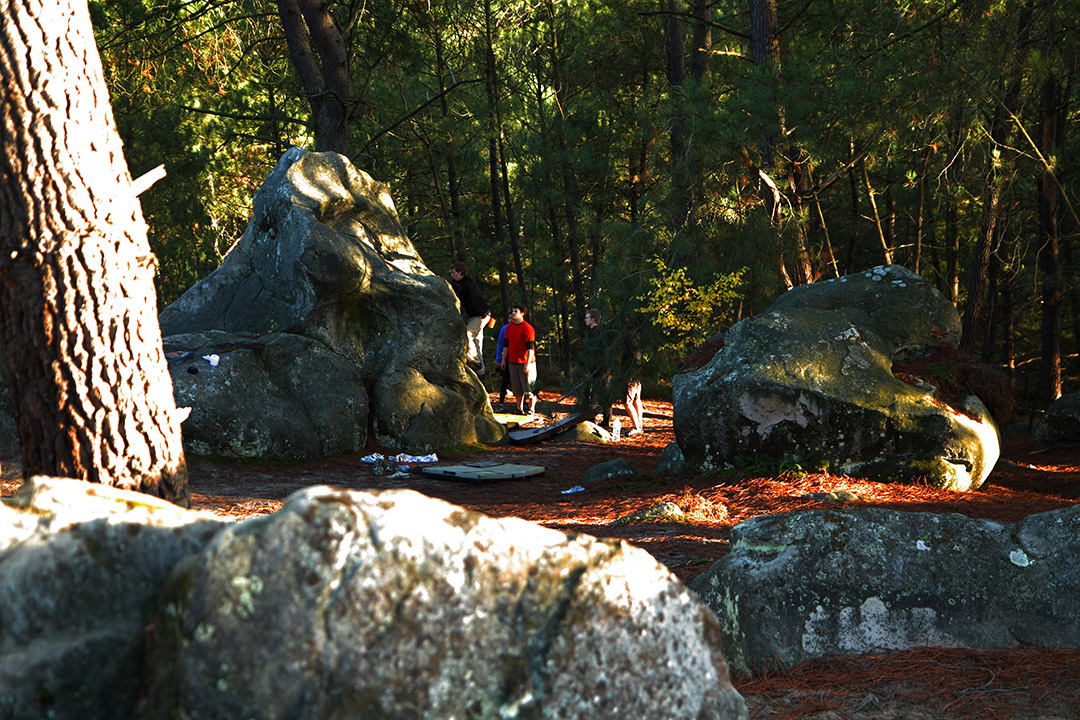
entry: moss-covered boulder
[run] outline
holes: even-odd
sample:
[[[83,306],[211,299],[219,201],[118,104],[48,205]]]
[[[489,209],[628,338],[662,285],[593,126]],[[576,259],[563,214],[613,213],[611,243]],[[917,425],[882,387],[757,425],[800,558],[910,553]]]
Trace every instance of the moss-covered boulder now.
[[[16,494],[0,502],[0,717],[7,719],[99,720],[135,718],[142,691],[146,635],[162,584],[182,558],[199,552],[225,523],[220,518],[183,509],[149,495],[71,479],[35,476],[25,481]]]
[[[1050,405],[1036,430],[1036,440],[1043,443],[1080,443],[1080,392],[1074,392],[1063,395]]]
[[[216,331],[169,336],[163,340],[178,407],[191,408],[183,427],[184,446],[190,453],[245,458],[276,458],[300,460],[362,451],[368,436],[369,404],[364,379],[355,364],[332,352],[325,344],[308,337],[287,333],[270,333],[259,337]]]
[[[352,381],[335,388],[336,363],[328,363],[325,387],[354,395],[353,409],[364,413],[363,421],[386,446],[417,452],[475,442],[499,442],[506,430],[494,419],[484,386],[465,365],[465,329],[450,284],[427,269],[401,225],[388,189],[336,153],[310,153],[294,147],[285,153],[255,196],[252,221],[218,268],[159,314],[163,336],[183,335],[170,341],[174,353],[194,354],[206,349],[193,342],[208,331],[219,331],[254,339],[284,334],[309,338],[354,367],[364,393]],[[193,429],[202,422],[196,407],[184,427],[184,437],[212,437],[212,428]],[[332,444],[320,441],[293,443],[310,457],[321,457]],[[293,413],[300,425],[330,421],[329,414]],[[321,427],[313,434],[299,428],[297,435],[321,438],[340,435],[338,427]],[[255,450],[257,445],[223,436],[218,453],[237,446]],[[176,376],[188,367],[170,363],[174,381],[198,382]],[[235,404],[231,413],[248,414],[248,404]],[[290,381],[272,376],[269,383],[282,388]],[[236,417],[239,426],[260,418]],[[224,404],[216,413],[230,412]]]
[[[1080,647],[1080,563],[1080,507],[1033,515],[1014,525],[951,514],[912,513],[883,509],[817,510],[753,518],[733,528],[731,552],[690,584],[716,613],[723,627],[725,656],[736,674],[752,674],[828,655],[874,653],[921,646],[962,647],[984,649],[1029,645],[1039,647]]]
[[[162,593],[148,663],[147,718],[253,717],[273,719],[388,718],[507,718],[721,720],[746,718],[743,698],[730,686],[714,614],[646,552],[625,544],[571,536],[517,519],[492,519],[410,491],[360,493],[320,487],[295,493],[278,513],[224,530],[199,557],[177,568]]]
[[[980,399],[974,396],[946,398],[934,384],[934,377],[900,379],[892,374],[895,362],[929,355],[941,343],[955,345],[961,328],[953,305],[918,275],[898,266],[887,266],[797,288],[781,296],[765,313],[737,323],[726,332],[724,347],[706,365],[676,376],[673,381],[674,430],[689,470],[707,470],[734,466],[747,459],[796,460],[809,468],[828,467],[830,471],[875,479],[906,482],[927,481],[938,487],[966,490],[980,487],[1000,455],[996,425]]]

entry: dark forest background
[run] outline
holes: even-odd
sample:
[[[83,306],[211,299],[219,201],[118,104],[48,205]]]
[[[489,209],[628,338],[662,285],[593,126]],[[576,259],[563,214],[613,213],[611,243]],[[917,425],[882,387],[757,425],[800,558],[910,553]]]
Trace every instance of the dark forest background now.
[[[552,381],[571,376],[586,307],[597,308],[626,341],[641,345],[656,393],[693,350],[740,318],[762,311],[782,290],[886,263],[902,263],[937,285],[963,315],[962,348],[1010,373],[1022,420],[1076,384],[1080,325],[1077,94],[1079,0],[353,0],[323,3],[318,0],[112,0],[89,2],[116,117],[133,177],[164,162],[169,176],[141,199],[159,263],[159,303],[166,304],[215,268],[247,224],[254,192],[288,146],[340,152],[391,189],[403,223],[429,268],[445,277],[453,260],[466,260],[496,309],[524,301],[541,343],[541,374]]]

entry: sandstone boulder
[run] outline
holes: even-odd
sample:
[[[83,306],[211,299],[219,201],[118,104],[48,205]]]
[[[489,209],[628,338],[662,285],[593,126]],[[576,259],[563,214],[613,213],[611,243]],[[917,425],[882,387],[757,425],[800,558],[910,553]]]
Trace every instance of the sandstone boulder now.
[[[287,333],[272,333],[262,336],[246,336],[215,331],[205,333],[169,336],[163,340],[178,407],[189,407],[192,411],[182,428],[185,447],[196,454],[297,459],[337,455],[361,450],[366,442],[369,407],[364,381],[355,364],[330,351],[324,344],[311,338]]]
[[[690,584],[720,618],[725,656],[736,674],[751,674],[828,655],[874,653],[920,646],[962,647],[984,649],[1024,646],[1080,648],[1080,506],[1034,515],[1014,525],[950,514],[912,513],[881,509],[819,510],[756,517],[733,528],[731,552]]]
[[[626,458],[619,457],[612,460],[600,463],[589,468],[585,472],[581,481],[583,485],[590,486],[608,480],[619,478],[635,478],[640,474]]]
[[[282,407],[280,419],[297,418],[297,438],[279,456],[278,443],[253,439],[248,435],[222,437],[213,445],[214,433],[225,427],[249,427],[265,419],[251,416],[251,402],[232,406],[223,401],[203,412],[195,407],[184,427],[184,437],[200,438],[191,450],[225,454],[268,452],[275,457],[318,457],[341,449],[359,450],[370,426],[380,443],[416,453],[474,442],[499,443],[506,433],[493,417],[485,389],[465,363],[465,331],[450,284],[427,269],[402,228],[387,187],[352,166],[346,158],[334,153],[313,153],[294,148],[286,152],[255,196],[252,221],[218,268],[159,314],[162,332],[175,355],[202,356],[208,331],[226,332],[266,347],[296,346],[303,358],[285,371],[260,361],[265,352],[248,346],[249,358],[229,357],[235,372],[253,375],[240,382],[267,400],[315,386],[320,367],[326,367],[324,396],[337,390],[348,417],[339,422],[331,412],[316,413],[305,400]],[[214,375],[194,380],[177,376],[188,371],[183,363],[169,363],[176,384],[210,393]],[[291,371],[317,374],[307,379],[274,374]],[[352,366],[348,371],[327,352]]]
[[[224,524],[206,515],[187,511],[151,496],[70,479],[33,477],[0,506],[0,717],[75,720],[134,717],[141,691],[146,629],[153,617],[161,585],[181,558],[199,551]]]
[[[1037,427],[1035,436],[1038,441],[1044,443],[1080,443],[1080,391],[1063,395],[1049,407]]]
[[[145,717],[374,718],[710,718],[745,718],[744,701],[729,684],[714,615],[645,552],[623,544],[567,535],[516,519],[494,520],[409,491],[362,493],[311,487],[292,496],[278,513],[223,530],[203,554],[179,566],[163,591],[152,643]]]
[[[892,376],[893,362],[928,354],[937,343],[956,343],[961,328],[956,311],[944,297],[918,275],[898,266],[888,266],[787,291],[764,313],[737,323],[726,332],[724,347],[705,365],[673,379],[673,420],[676,439],[690,471],[730,467],[746,459],[798,460],[806,467],[827,467],[834,472],[875,479],[911,482],[926,480],[938,487],[963,490],[979,488],[1000,455],[996,426],[980,399],[971,395],[950,405],[928,380],[914,385]]]

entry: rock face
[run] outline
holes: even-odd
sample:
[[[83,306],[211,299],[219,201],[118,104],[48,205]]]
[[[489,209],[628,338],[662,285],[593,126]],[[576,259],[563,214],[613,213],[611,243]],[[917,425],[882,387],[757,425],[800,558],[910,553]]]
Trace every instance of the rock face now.
[[[498,443],[506,433],[493,417],[484,387],[464,364],[465,330],[449,283],[428,271],[401,226],[388,189],[334,153],[312,153],[294,148],[285,153],[254,198],[253,220],[218,269],[160,312],[161,333],[166,337],[174,383],[190,399],[200,401],[183,427],[185,439],[194,438],[193,452],[303,458],[360,450],[371,426],[381,444],[417,453],[472,442]],[[198,374],[188,374],[188,359],[217,354],[219,365],[200,364]],[[297,419],[296,437],[286,444],[279,436],[289,418]],[[336,392],[335,406],[345,417],[315,407]],[[318,401],[306,394],[321,382],[324,386]],[[301,356],[290,365],[283,351],[294,350]],[[214,438],[224,428],[233,428],[241,434]],[[268,417],[271,428],[259,432]],[[186,405],[178,390],[177,403]],[[248,396],[234,403],[242,391]]]
[[[494,520],[406,490],[369,494],[313,487],[295,494],[278,513],[224,530],[201,555],[178,568],[163,591],[148,668],[149,686],[144,717],[375,718],[745,718],[744,701],[729,685],[714,616],[644,551],[582,537],[574,538],[515,519]]]
[[[1080,507],[1033,515],[1014,526],[955,514],[908,513],[882,509],[821,510],[757,517],[733,528],[731,552],[690,584],[717,614],[723,626],[725,655],[734,673],[749,674],[832,654],[859,654],[922,646],[997,648],[1031,645],[1041,647],[1080,647]]]
[[[733,325],[725,335],[725,345],[707,365],[673,378],[673,417],[676,439],[689,469],[706,470],[731,466],[743,458],[795,459],[812,467],[828,466],[832,471],[857,476],[905,482],[927,480],[937,487],[964,490],[979,488],[999,457],[999,440],[994,422],[979,399],[970,395],[959,410],[943,402],[930,384],[917,387],[892,376],[893,361],[924,356],[941,340],[955,345],[960,329],[958,314],[941,294],[915,274],[899,266],[889,266],[797,288],[782,295],[766,312]]]
[[[273,333],[259,337],[212,331],[204,333],[168,336],[164,342],[178,407],[191,407],[191,414],[182,427],[185,447],[201,455],[221,454],[239,457],[269,457],[295,459],[342,454],[362,448],[366,442],[369,404],[363,378],[355,365],[329,350],[323,343],[307,337],[285,333]]]
[[[74,480],[35,477],[24,483],[16,495],[0,503],[0,718],[133,718],[140,695],[145,649],[145,631],[154,613],[161,585],[180,559],[200,550],[221,527],[221,522],[145,495]]]
[[[1036,438],[1039,442],[1048,443],[1062,442],[1067,443],[1080,443],[1080,391],[1063,395],[1049,407],[1036,429]]]

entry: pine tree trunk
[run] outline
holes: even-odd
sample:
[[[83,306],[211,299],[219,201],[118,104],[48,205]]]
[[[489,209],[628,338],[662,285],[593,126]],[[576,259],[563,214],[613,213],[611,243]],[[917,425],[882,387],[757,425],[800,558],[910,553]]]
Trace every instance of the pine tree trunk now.
[[[344,40],[326,4],[318,0],[278,0],[279,15],[290,52],[290,57],[310,103],[317,151],[347,152],[348,111],[350,100],[347,55]],[[319,63],[315,59],[315,52],[319,57]]]
[[[580,238],[577,208],[577,183],[571,163],[567,139],[565,116],[566,100],[561,67],[561,57],[558,43],[557,18],[553,1],[548,0],[548,10],[551,23],[551,42],[550,46],[551,60],[552,82],[556,106],[565,110],[555,118],[563,196],[562,202],[566,226],[566,240],[575,300],[574,305],[578,326],[583,328],[586,302],[580,256]]]
[[[949,198],[949,205],[946,213],[945,224],[947,258],[946,259],[946,269],[945,292],[946,296],[954,306],[958,304],[959,294],[960,239],[958,210],[955,198]]]
[[[466,262],[466,254],[463,237],[460,192],[457,173],[453,135],[446,137],[445,149],[448,190],[450,206],[447,220],[450,231],[450,253],[453,260]],[[450,116],[450,109],[446,83],[446,65],[440,26],[436,15],[432,12],[434,38],[435,42],[436,70],[439,85],[441,117],[445,119]],[[437,171],[434,176],[438,182]]]
[[[671,225],[676,234],[687,224],[693,206],[691,182],[689,173],[688,138],[686,111],[687,101],[685,88],[686,72],[684,53],[685,33],[679,14],[681,10],[681,0],[667,0],[668,18],[666,44],[668,89],[672,110],[672,114],[669,137],[672,186]]]
[[[26,477],[38,474],[69,477],[145,492],[185,505],[190,501],[180,433],[181,413],[176,410],[158,328],[153,276],[156,262],[147,242],[145,225],[123,156],[85,3],[32,0],[0,0],[0,75],[6,79],[0,110],[0,331],[8,366]]]
[[[1002,210],[1002,197],[1005,178],[1002,170],[1000,157],[991,157],[988,179],[983,191],[983,207],[978,238],[969,274],[967,298],[962,320],[960,348],[969,352],[974,348],[976,331],[985,300],[985,281],[990,258],[991,246]],[[995,118],[991,126],[992,149],[999,151],[1008,146],[1011,136],[1012,123],[1009,117],[1018,107],[1021,91],[1022,61],[1014,56],[1011,71],[1001,81],[1005,88],[1003,106],[995,111]],[[1033,10],[1033,0],[1025,0],[1018,17],[1018,28],[1015,53],[1022,53],[1028,41]]]
[[[1052,174],[1046,169],[1040,180],[1039,212],[1041,241],[1038,260],[1042,273],[1042,320],[1041,324],[1042,348],[1040,366],[1039,401],[1045,407],[1061,396],[1061,345],[1060,320],[1061,290],[1059,260],[1059,241],[1057,227],[1057,191]],[[1044,159],[1056,156],[1058,102],[1056,77],[1050,76],[1044,84],[1042,103],[1042,143],[1041,152]]]

